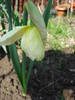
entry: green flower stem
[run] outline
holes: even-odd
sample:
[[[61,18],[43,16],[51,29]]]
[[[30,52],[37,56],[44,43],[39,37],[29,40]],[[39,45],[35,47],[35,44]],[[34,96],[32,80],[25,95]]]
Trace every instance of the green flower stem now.
[[[30,60],[29,69],[28,72],[27,72],[28,74],[26,75],[26,62],[25,62],[26,58],[25,58],[26,57],[24,53],[23,54],[22,57],[23,59],[22,60],[24,61],[22,62],[22,78],[23,79],[22,82],[23,82],[23,87],[22,87],[22,90],[23,90],[23,96],[25,96],[26,97],[26,94],[27,94],[27,87],[28,87],[28,84],[31,74],[33,68],[33,64],[34,62],[32,60]],[[27,77],[26,77],[27,76]]]
[[[26,96],[27,91],[26,82],[26,56],[24,52],[22,52],[22,81],[23,85],[22,90],[23,90],[23,94]]]
[[[28,84],[31,74],[33,67],[34,61],[30,60],[29,68],[26,81],[26,85],[28,85]]]
[[[30,60],[29,69],[28,72],[27,72],[28,74],[26,75],[26,56],[24,52],[22,52],[22,82],[23,82],[23,87],[22,86],[23,94],[25,97],[27,93],[28,80],[29,81],[31,75],[32,69],[33,68],[33,61],[32,60]],[[26,8],[24,9],[24,25],[27,25],[27,21],[28,21],[28,13],[27,11]],[[27,76],[27,77],[26,77]]]
[[[26,56],[24,52],[22,50],[22,81],[23,85],[22,90],[23,90],[23,94],[25,97],[27,93],[26,80]],[[24,16],[23,14],[24,21],[24,25],[27,25],[28,17],[28,13],[25,7],[24,12]]]

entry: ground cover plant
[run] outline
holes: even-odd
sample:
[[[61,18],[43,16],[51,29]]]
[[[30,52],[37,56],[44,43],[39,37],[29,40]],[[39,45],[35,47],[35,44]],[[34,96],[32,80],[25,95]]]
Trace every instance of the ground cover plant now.
[[[75,44],[74,35],[74,29],[71,25],[71,22],[72,18],[62,17],[60,18],[56,17],[54,18],[50,18],[50,21],[49,19],[47,30],[48,28],[48,32],[50,35],[49,43],[51,47],[51,48],[56,50],[57,49],[62,51],[66,48],[73,47],[75,45],[74,42]]]

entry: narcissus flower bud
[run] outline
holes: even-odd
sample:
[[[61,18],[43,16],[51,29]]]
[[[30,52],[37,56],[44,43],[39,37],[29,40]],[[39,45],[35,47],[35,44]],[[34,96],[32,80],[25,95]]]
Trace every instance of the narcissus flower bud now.
[[[44,21],[44,20],[38,9],[34,4],[35,3],[31,3],[33,2],[29,0],[28,1],[26,4],[26,8],[30,15],[30,17],[34,25],[34,27],[30,26],[18,26],[14,28],[14,29],[10,31],[6,34],[0,38],[0,45],[10,45],[12,44],[21,38],[21,45],[22,49],[30,59],[39,61],[43,59],[45,53],[45,49],[44,47],[46,40],[46,35],[47,37],[46,31],[46,27]]]
[[[23,50],[26,54],[26,57],[27,55],[30,59],[39,61],[43,59],[45,52],[45,50],[42,39],[41,38],[40,34],[36,27],[32,27],[27,30],[26,31],[22,38],[21,42],[21,46]]]

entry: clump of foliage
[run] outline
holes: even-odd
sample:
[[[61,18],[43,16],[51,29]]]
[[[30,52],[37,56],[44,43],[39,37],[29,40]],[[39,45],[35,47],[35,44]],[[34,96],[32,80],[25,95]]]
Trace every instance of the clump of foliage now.
[[[61,38],[67,36],[68,32],[68,25],[62,20],[64,19],[59,18],[61,19],[57,18],[52,18],[49,20],[48,27],[50,34],[51,34],[57,38]]]
[[[60,50],[65,50],[63,49],[71,46],[69,43],[71,39],[72,37],[73,39],[72,32],[69,30],[71,30],[70,25],[70,23],[69,23],[67,18],[59,18],[55,17],[57,18],[50,18],[50,21],[49,19],[47,30],[48,28],[48,32],[50,35],[49,44],[52,49],[57,50],[57,49]],[[68,42],[68,40],[69,40],[69,41]]]

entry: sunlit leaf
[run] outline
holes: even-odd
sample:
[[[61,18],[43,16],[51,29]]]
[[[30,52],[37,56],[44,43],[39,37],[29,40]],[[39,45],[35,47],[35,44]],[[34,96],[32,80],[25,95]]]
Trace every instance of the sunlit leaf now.
[[[48,0],[48,3],[46,7],[43,15],[46,26],[47,26],[48,20],[50,17],[50,12],[52,5],[52,0]]]

